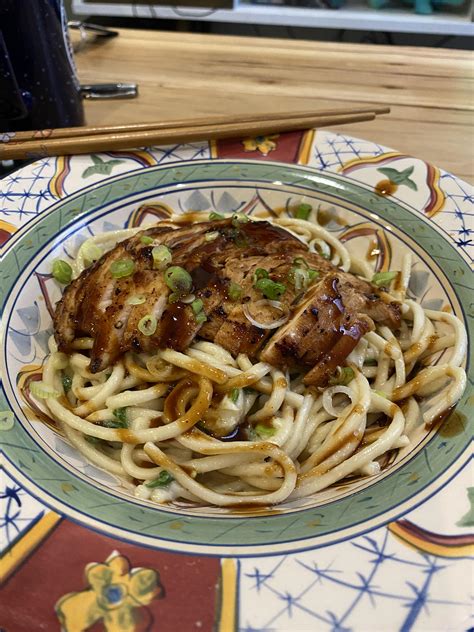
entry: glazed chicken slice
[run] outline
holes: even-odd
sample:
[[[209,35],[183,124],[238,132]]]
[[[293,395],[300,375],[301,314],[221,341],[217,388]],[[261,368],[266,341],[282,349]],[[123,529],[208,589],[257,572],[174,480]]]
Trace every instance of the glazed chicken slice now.
[[[363,335],[379,322],[393,329],[399,328],[400,312],[398,304],[384,301],[385,296],[372,284],[339,270],[288,231],[264,221],[245,221],[229,218],[195,224],[163,222],[119,243],[67,287],[55,313],[55,334],[60,350],[70,351],[73,340],[81,336],[93,337],[90,370],[96,373],[111,365],[127,351],[149,352],[168,347],[184,351],[196,337],[214,341],[236,356],[242,352],[285,369],[297,367],[306,371],[305,384],[324,385],[337,366],[341,365]],[[192,283],[187,296],[173,296],[162,269],[155,266],[152,249],[158,246],[167,246],[173,259],[169,264],[189,273]],[[270,282],[283,288],[273,305],[256,281],[263,271]],[[302,288],[294,281],[295,261],[312,271],[311,281]],[[111,265],[125,260],[133,262],[133,272],[117,278],[111,273]],[[289,319],[278,328],[265,328],[266,321],[277,322],[283,312]],[[152,332],[143,331],[139,324],[150,316],[156,323]],[[205,318],[196,318],[196,300]]]
[[[348,296],[354,291],[340,280],[338,273],[328,275],[311,290],[292,317],[272,338],[261,354],[262,359],[274,365],[292,368],[313,368],[304,376],[304,383],[318,386],[325,383],[355,347],[362,336],[374,327],[373,321],[364,313],[350,309]]]

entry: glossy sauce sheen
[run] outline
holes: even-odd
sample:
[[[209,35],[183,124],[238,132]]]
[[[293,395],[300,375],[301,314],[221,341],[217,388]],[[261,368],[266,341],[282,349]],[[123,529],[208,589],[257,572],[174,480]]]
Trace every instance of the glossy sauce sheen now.
[[[304,381],[311,385],[324,385],[330,375],[345,359],[362,335],[374,326],[373,319],[396,329],[400,321],[399,307],[382,299],[378,288],[338,269],[289,232],[266,221],[253,221],[236,217],[194,224],[181,220],[179,224],[149,228],[118,244],[67,287],[55,313],[55,334],[60,350],[69,352],[75,337],[91,336],[94,340],[91,356],[90,372],[96,373],[110,366],[127,351],[154,353],[157,349],[170,348],[184,352],[196,337],[212,341],[228,350],[234,357],[243,352],[254,360],[262,359],[284,369],[293,366],[310,369]],[[289,317],[288,323],[276,330],[257,326],[265,321],[262,300],[266,298],[264,290],[256,285],[255,270],[264,269],[270,284],[281,283],[285,289],[276,297]],[[193,283],[188,296],[176,296],[170,301],[171,290],[163,270],[154,268],[152,252],[157,245],[165,245],[171,253],[171,264],[188,272]],[[292,275],[296,265],[305,265],[318,274],[307,287],[297,289]],[[112,264],[123,259],[133,260],[136,270],[128,277],[114,278],[110,271]],[[156,330],[148,334],[140,325],[140,321],[151,316],[156,318]],[[136,295],[144,296],[146,301],[131,307],[127,300]],[[191,293],[199,299],[200,319],[193,310]],[[231,284],[239,288],[238,296],[228,297]],[[154,240],[152,244],[142,244],[143,234]],[[254,324],[246,316],[246,309],[253,316]]]

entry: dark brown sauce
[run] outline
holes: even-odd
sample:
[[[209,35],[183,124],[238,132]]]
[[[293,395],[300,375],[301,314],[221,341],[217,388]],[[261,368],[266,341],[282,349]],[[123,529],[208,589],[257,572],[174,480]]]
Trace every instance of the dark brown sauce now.
[[[132,431],[128,429],[123,428],[121,429],[117,429],[117,432],[121,441],[124,443],[134,444],[138,443],[138,441],[135,435]]]
[[[349,435],[344,435],[339,438],[339,440],[334,443],[334,445],[328,448],[320,455],[321,457],[318,464],[313,467],[322,468],[325,461],[347,445],[357,440],[357,444],[353,447],[356,448],[362,437],[357,437],[352,433]],[[311,478],[315,474],[311,474],[311,470],[301,476],[302,479],[307,478]],[[328,464],[326,468],[322,472],[318,472],[318,475],[324,474],[330,467]]]
[[[426,429],[431,429],[439,425],[438,432],[442,437],[448,438],[456,436],[464,432],[467,424],[467,417],[463,413],[454,410],[453,406],[434,418],[431,423],[426,425]]]
[[[395,278],[393,283],[393,287],[395,291],[401,291],[402,289],[402,276],[401,272],[398,272],[396,277]]]
[[[249,432],[252,425],[245,419],[238,427],[236,434],[230,439],[227,440],[231,441],[249,441]]]
[[[162,317],[160,323],[160,348],[170,347],[174,349],[184,349],[187,345],[189,334],[189,330],[195,327],[195,320],[191,309],[189,306],[179,302],[169,304]]]
[[[37,418],[46,425],[51,428],[56,432],[63,433],[60,427],[55,419],[46,415],[39,407],[23,406],[22,410],[24,414],[28,419],[32,418],[36,420]]]
[[[167,420],[172,421],[178,418],[180,415],[179,407],[180,401],[186,391],[193,386],[193,381],[190,379],[183,379],[176,385],[166,399],[164,405],[164,414]]]
[[[266,221],[261,221],[257,222],[240,223],[239,229],[245,236],[249,242],[250,246],[255,240],[260,244],[265,245],[274,242],[287,241],[290,239],[288,231],[277,226],[275,226]],[[293,238],[296,244],[299,240],[297,238]]]
[[[152,462],[145,460],[140,460],[138,463],[139,466],[143,468],[150,469],[156,467],[156,464]],[[138,480],[137,485],[139,484],[143,484],[141,480]]]
[[[369,242],[368,248],[366,254],[366,260],[371,261],[377,258],[380,254],[380,250],[376,239],[374,239]]]
[[[333,215],[331,211],[319,208],[317,212],[317,218],[318,222],[321,226],[325,226],[329,224],[333,218]]]
[[[195,290],[199,290],[216,283],[217,277],[215,273],[211,270],[207,269],[201,265],[199,265],[190,272],[193,281],[193,285]]]
[[[375,186],[375,192],[380,195],[385,196],[392,195],[398,190],[398,185],[388,179],[385,179],[378,182]]]

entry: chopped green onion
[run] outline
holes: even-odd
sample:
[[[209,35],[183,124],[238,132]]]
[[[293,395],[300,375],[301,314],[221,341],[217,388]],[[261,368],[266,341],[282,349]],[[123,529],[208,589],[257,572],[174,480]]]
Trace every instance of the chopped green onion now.
[[[218,238],[219,234],[219,232],[217,231],[211,231],[213,232],[206,233],[205,236],[205,241],[208,242],[214,241],[214,240]]]
[[[308,285],[309,277],[308,270],[294,267],[290,271],[290,278],[293,282],[294,286],[297,291],[302,290],[306,290]]]
[[[170,266],[163,275],[167,286],[174,292],[183,295],[188,294],[192,288],[192,279],[189,273],[184,268],[177,266]]]
[[[158,477],[145,483],[145,486],[152,489],[159,487],[165,487],[169,485],[174,479],[172,475],[166,470],[162,470],[158,476]]]
[[[254,281],[254,285],[259,279],[264,278],[269,278],[269,274],[267,270],[262,268],[257,268],[254,273],[253,277]]]
[[[99,438],[94,436],[88,435],[85,438],[89,443],[95,445],[100,443],[103,441]]]
[[[114,261],[111,265],[109,269],[113,277],[117,279],[127,277],[133,274],[135,268],[135,264],[133,260],[129,259],[124,259],[122,260]]]
[[[157,328],[157,319],[150,314],[146,314],[138,323],[138,328],[141,333],[146,336],[150,336],[154,334]]]
[[[178,302],[183,296],[182,294],[174,292],[175,293],[171,293],[168,298],[168,303],[172,304]]]
[[[260,290],[265,297],[272,300],[277,300],[286,290],[286,286],[281,283],[272,281],[271,279],[265,278],[260,278],[255,284],[256,289]]]
[[[38,398],[42,399],[57,398],[62,394],[54,389],[54,388],[42,381],[31,381],[29,387],[31,394]]]
[[[163,269],[171,263],[172,259],[172,255],[170,250],[165,244],[152,248],[153,266],[154,269]]]
[[[138,305],[143,304],[146,300],[146,298],[142,295],[135,295],[130,297],[126,300],[126,304],[131,305]]]
[[[242,287],[238,284],[234,282],[231,282],[228,291],[228,295],[230,299],[230,300],[234,302],[239,300],[242,294]]]
[[[258,423],[254,428],[255,432],[263,439],[266,439],[271,437],[276,433],[276,429],[273,427],[265,425],[266,424]]]
[[[59,282],[63,284],[70,284],[72,277],[72,268],[67,262],[63,260],[58,259],[53,262],[52,267],[52,273],[54,278]]]
[[[298,257],[293,260],[293,266],[289,273],[289,279],[294,285],[296,290],[307,289],[309,283],[319,276],[319,272],[309,267],[307,261],[302,257]]]
[[[153,241],[154,241],[152,237],[145,235],[140,238],[140,242],[145,245],[149,245],[153,243]]]
[[[294,214],[294,217],[298,219],[307,220],[312,210],[312,206],[306,203],[301,203],[297,208]]]
[[[191,303],[191,307],[193,311],[194,314],[197,315],[199,313],[203,310],[203,301],[200,299],[196,299]]]
[[[112,420],[106,420],[102,421],[102,425],[103,427],[116,429],[123,428],[128,428],[128,424],[127,420],[123,421],[119,419],[114,419]]]
[[[244,248],[248,247],[249,243],[247,236],[238,228],[233,228],[229,235],[237,247]]]
[[[204,323],[207,319],[204,309],[203,301],[200,299],[196,299],[190,304],[194,314],[196,323],[200,324]]]
[[[236,388],[232,388],[230,392],[229,397],[232,402],[235,403],[237,402],[239,395],[240,389]]]
[[[207,322],[207,317],[204,311],[201,311],[195,316],[195,320],[198,325],[203,324],[206,320]]]
[[[350,367],[338,367],[335,374],[330,378],[328,383],[332,386],[337,385],[347,385],[354,379],[355,375],[354,370]]]
[[[237,213],[232,216],[232,224],[234,227],[238,227],[240,223],[245,223],[249,222],[249,218],[244,214],[241,213],[237,214]]]
[[[379,287],[388,287],[393,280],[398,276],[398,271],[388,271],[386,272],[380,272],[373,275],[372,282],[373,284]]]
[[[211,221],[216,220],[221,220],[226,218],[223,215],[216,212],[211,212],[209,216],[209,220]]]
[[[376,366],[377,364],[377,360],[374,358],[368,358],[370,359],[365,359],[363,364],[365,365],[363,366]]]
[[[122,422],[127,423],[127,409],[126,407],[122,407],[113,410],[113,414],[116,419]]]
[[[309,265],[306,260],[302,257],[297,257],[293,259],[293,265],[295,266],[299,266],[303,265],[304,267],[308,269],[309,267]]]
[[[99,260],[103,253],[102,249],[93,243],[89,243],[86,241],[82,248],[82,253],[85,259],[92,262]]]
[[[65,393],[69,392],[70,388],[71,390],[72,383],[72,379],[70,376],[64,375],[62,378],[62,385]]]
[[[314,246],[317,251],[322,257],[326,259],[330,259],[331,255],[331,249],[328,243],[321,239],[318,239],[313,242]]]
[[[379,396],[386,399],[389,399],[389,397],[387,393],[383,391],[374,389],[374,392]]]

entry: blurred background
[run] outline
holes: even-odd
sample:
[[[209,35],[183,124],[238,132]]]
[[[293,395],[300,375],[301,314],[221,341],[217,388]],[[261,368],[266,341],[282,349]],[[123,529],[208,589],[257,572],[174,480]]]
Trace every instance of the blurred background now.
[[[70,19],[90,19],[95,23],[112,26],[239,35],[369,43],[472,49],[473,19],[473,0],[181,0],[179,7],[158,1],[132,2],[124,0],[65,0]]]

